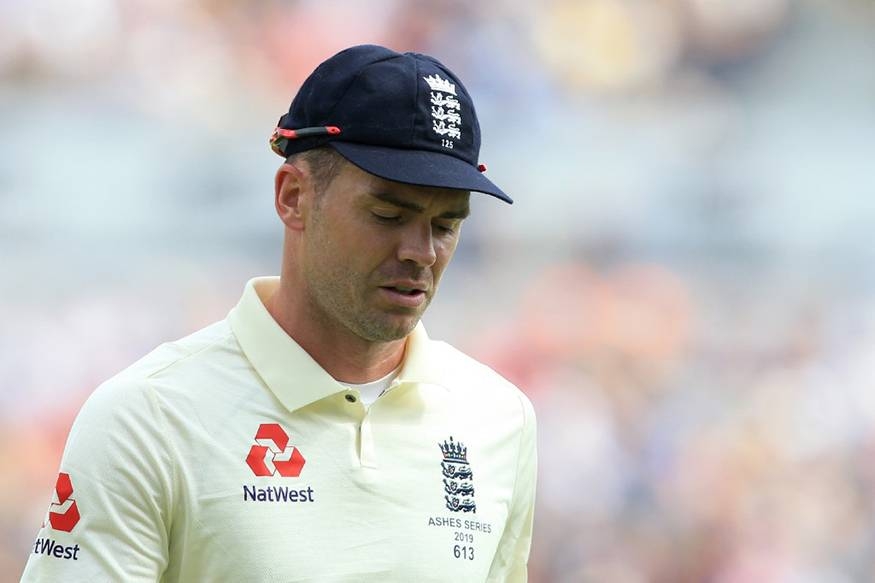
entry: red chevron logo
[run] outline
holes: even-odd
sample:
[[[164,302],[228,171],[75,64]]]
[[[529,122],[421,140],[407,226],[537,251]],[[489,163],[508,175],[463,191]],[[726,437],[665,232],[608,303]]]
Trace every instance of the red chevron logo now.
[[[245,461],[256,476],[272,476],[278,474],[284,477],[299,477],[305,462],[304,457],[296,447],[289,445],[289,437],[285,430],[278,423],[260,424],[255,436],[256,445],[252,445]]]
[[[57,496],[58,502],[51,505],[49,511],[49,521],[53,529],[67,532],[71,532],[80,519],[79,511],[75,500],[71,498],[73,491],[72,483],[69,474],[63,472],[58,475],[55,490]]]

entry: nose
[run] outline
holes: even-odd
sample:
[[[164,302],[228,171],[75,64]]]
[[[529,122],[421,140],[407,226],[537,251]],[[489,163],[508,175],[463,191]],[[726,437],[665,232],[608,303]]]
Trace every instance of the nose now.
[[[432,233],[432,228],[430,223],[423,224],[412,224],[402,230],[401,240],[399,244],[398,254],[399,260],[403,262],[410,261],[422,267],[430,267],[435,263],[437,258]]]

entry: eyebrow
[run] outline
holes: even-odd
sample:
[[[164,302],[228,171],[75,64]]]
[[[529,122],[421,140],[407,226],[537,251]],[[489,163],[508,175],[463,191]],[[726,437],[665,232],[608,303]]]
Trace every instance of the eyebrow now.
[[[383,192],[379,192],[371,194],[374,198],[401,208],[413,211],[421,214],[426,208],[412,201],[398,197],[392,194]],[[460,219],[464,219],[468,217],[470,213],[470,207],[467,205],[457,210],[449,210],[440,214],[437,218]]]

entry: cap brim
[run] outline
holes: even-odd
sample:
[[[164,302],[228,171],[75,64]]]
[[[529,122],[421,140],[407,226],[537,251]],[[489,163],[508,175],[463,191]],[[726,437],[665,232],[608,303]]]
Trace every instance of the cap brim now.
[[[417,150],[408,150],[348,142],[334,141],[328,143],[346,159],[363,170],[384,179],[413,185],[474,191],[490,195],[512,204],[513,200],[476,168],[456,157],[436,152]]]

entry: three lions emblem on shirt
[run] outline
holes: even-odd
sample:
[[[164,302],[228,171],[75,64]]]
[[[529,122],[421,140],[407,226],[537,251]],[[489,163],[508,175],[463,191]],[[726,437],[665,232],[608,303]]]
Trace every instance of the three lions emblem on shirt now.
[[[449,510],[455,512],[469,512],[476,513],[476,507],[474,496],[473,472],[467,460],[467,449],[462,442],[455,442],[452,436],[448,440],[438,444],[443,454],[443,459],[441,463],[446,505]]]

